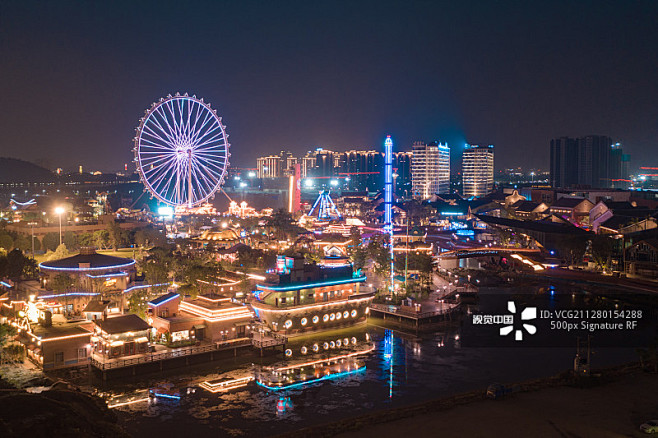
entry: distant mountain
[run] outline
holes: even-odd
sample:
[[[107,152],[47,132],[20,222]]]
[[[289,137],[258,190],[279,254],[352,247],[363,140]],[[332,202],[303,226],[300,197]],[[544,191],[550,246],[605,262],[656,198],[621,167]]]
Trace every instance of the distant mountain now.
[[[13,183],[36,182],[50,182],[56,180],[56,175],[49,170],[32,163],[14,158],[0,157],[0,183]]]

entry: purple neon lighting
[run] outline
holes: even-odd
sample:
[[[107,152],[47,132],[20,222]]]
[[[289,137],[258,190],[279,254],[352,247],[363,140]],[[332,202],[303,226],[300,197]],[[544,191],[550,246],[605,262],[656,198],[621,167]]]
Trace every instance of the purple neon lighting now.
[[[385,229],[390,237],[389,247],[390,253],[390,289],[394,290],[394,251],[393,234],[392,211],[392,196],[393,192],[392,173],[392,154],[393,144],[390,134],[385,141],[385,224]]]
[[[162,286],[169,285],[169,283],[159,283],[161,284],[156,284],[152,285],[148,284],[149,285],[139,285],[133,286],[124,290],[123,293],[131,292],[133,290],[151,287],[157,287]]]
[[[366,281],[367,277],[363,275],[364,276],[355,277],[348,279],[334,280],[330,280],[319,282],[304,283],[287,286],[273,286],[263,285],[257,284],[256,287],[260,289],[265,289],[275,291],[291,291],[319,287],[352,283],[362,282]]]
[[[152,195],[162,202],[171,206],[182,205],[194,206],[204,203],[217,191],[223,182],[230,156],[228,138],[224,126],[214,110],[200,98],[176,95],[170,96],[153,105],[141,122],[137,130],[134,150],[137,169],[143,182]]]
[[[126,276],[129,274],[125,272],[120,272],[118,273],[103,274],[97,275],[93,275],[87,274],[87,277],[92,278],[106,278],[117,277]]]
[[[87,292],[68,292],[66,293],[58,294],[42,295],[37,298],[44,299],[55,298],[69,296],[94,296],[99,295],[99,293]]]
[[[40,269],[56,271],[78,272],[95,271],[105,270],[112,269],[116,269],[128,267],[135,265],[136,262],[134,260],[130,262],[125,264],[99,267],[77,268],[64,268],[47,266],[42,263],[38,264]]]

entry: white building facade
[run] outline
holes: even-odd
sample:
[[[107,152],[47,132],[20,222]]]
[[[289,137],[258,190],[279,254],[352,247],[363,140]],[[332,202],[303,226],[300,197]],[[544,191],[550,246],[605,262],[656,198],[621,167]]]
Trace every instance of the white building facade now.
[[[493,190],[494,184],[494,146],[466,145],[462,158],[462,189],[464,197],[476,197],[485,196]]]
[[[447,144],[435,143],[427,144],[423,142],[414,142],[413,147],[413,154],[411,160],[412,192],[415,199],[423,200],[431,197],[436,194],[445,194],[450,192],[450,150]]]

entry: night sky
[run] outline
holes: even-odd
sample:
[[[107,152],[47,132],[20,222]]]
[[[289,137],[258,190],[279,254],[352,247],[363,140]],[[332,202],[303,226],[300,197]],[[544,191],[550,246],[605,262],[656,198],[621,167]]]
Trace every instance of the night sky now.
[[[549,141],[553,136],[609,135],[633,155],[632,167],[658,164],[658,1],[646,1],[438,2],[333,1],[133,2],[105,1],[88,2],[0,0],[0,154],[73,170],[80,163],[88,170],[117,171],[132,159],[131,142],[139,119],[152,102],[177,90],[206,98],[222,115],[230,136],[233,166],[255,166],[255,157],[285,148],[299,154],[316,147],[340,150],[355,148],[380,148],[386,134],[392,134],[397,150],[409,149],[415,139],[447,141],[459,152],[465,142],[496,145],[496,169],[512,166],[548,168]]]

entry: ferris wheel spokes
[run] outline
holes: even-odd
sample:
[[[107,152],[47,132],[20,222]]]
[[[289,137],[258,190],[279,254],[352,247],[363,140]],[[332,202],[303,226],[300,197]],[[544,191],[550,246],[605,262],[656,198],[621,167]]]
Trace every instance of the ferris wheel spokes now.
[[[228,164],[229,152],[228,136],[219,116],[204,102],[193,97],[176,95],[175,97],[170,96],[153,105],[141,122],[135,138],[135,160],[140,176],[148,191],[160,201],[174,206],[183,205],[190,207],[207,201],[219,188],[223,182]]]

